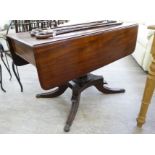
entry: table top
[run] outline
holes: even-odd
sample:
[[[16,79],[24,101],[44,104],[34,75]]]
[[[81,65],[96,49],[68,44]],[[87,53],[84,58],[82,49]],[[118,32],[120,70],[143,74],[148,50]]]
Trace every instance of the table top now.
[[[79,77],[106,65],[111,63],[132,53],[135,47],[137,35],[137,31],[138,27],[137,24],[131,24],[125,23],[120,25],[114,26],[102,27],[94,28],[72,32],[67,33],[55,36],[54,38],[42,39],[36,39],[35,37],[31,37],[30,33],[28,32],[7,35],[14,61],[18,65],[24,65],[30,63],[36,66],[40,83],[42,88],[46,90],[50,89],[63,84],[71,80]]]
[[[128,23],[122,23],[124,24],[120,25],[104,27],[95,28],[91,29],[83,30],[72,32],[67,33],[54,36],[53,38],[51,37],[52,38],[42,39],[36,39],[35,37],[31,37],[30,32],[15,33],[11,33],[6,36],[12,39],[16,40],[27,45],[31,47],[36,46],[43,44],[47,44],[48,43],[52,44],[56,42],[60,42],[66,40],[72,39],[74,38],[81,37],[85,36],[92,35],[99,33],[105,32],[106,31],[110,31],[115,29],[119,29],[124,27],[124,28],[132,26],[134,24]]]

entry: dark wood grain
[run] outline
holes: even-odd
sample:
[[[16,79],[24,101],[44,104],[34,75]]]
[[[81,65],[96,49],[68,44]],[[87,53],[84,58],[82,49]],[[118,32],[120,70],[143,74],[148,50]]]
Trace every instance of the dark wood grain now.
[[[35,54],[36,64],[41,85],[43,89],[49,89],[58,85],[60,85],[66,82],[99,68],[117,60],[130,54],[134,51],[136,41],[136,37],[137,27],[133,26],[127,28],[110,31],[106,31],[102,33],[97,34],[76,39],[69,40],[63,41],[65,42],[56,43],[53,45],[40,46],[35,48]]]
[[[30,63],[34,65],[35,65],[35,61],[34,57],[33,48],[32,48],[29,46],[18,41],[14,41],[14,45],[13,43],[14,49],[16,51],[18,51],[18,55],[25,60]]]
[[[15,40],[11,39],[8,37],[7,36],[7,41],[8,41],[11,54],[11,55],[13,59],[14,64],[18,66],[22,66],[28,64],[30,63],[28,62],[22,58],[16,53],[19,52],[15,50]]]
[[[131,54],[134,50],[136,42],[138,25],[127,24],[119,26],[107,28],[101,28],[73,33],[63,35],[55,38],[51,38],[46,40],[37,40],[33,38],[27,33],[13,35],[9,35],[8,38],[13,41],[14,47],[14,52],[18,55],[23,58],[30,63],[36,66],[38,73],[40,83],[42,88],[46,90],[50,89],[54,87],[59,86],[66,83],[66,82],[79,77],[88,73],[117,60]],[[30,51],[26,53],[23,51]]]

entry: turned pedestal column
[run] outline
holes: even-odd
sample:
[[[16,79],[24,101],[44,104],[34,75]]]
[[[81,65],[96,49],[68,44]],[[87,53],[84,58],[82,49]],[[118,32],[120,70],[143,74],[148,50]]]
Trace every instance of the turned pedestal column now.
[[[145,120],[147,112],[149,105],[151,102],[151,101],[155,87],[155,34],[154,36],[152,46],[151,52],[153,59],[151,64],[149,70],[145,86],[145,88],[143,96],[140,110],[137,120],[137,125],[138,127],[142,127],[142,126],[145,122]],[[147,28],[152,29],[153,29],[153,26]],[[155,25],[154,28],[155,30]]]

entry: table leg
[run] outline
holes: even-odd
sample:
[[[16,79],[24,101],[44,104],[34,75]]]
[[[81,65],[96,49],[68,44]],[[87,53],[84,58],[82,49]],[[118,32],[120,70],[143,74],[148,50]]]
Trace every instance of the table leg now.
[[[151,101],[152,96],[154,91],[155,85],[155,61],[154,59],[150,67],[149,74],[147,78],[143,97],[141,105],[141,107],[137,120],[137,126],[139,127],[143,127],[141,126],[145,123],[145,119],[148,108]]]
[[[6,91],[3,87],[2,82],[2,68],[0,64],[0,85],[3,92],[7,92]]]
[[[105,86],[104,85],[103,79],[101,79],[97,81],[94,86],[101,92],[106,94],[110,94],[123,93],[125,92],[125,89],[117,88],[112,88]]]
[[[12,68],[15,76],[20,86],[21,90],[22,93],[23,91],[23,86],[20,80],[20,76],[19,75],[17,65],[16,67],[13,61],[12,63]]]
[[[68,88],[68,84],[64,85],[59,86],[56,90],[50,92],[39,94],[36,95],[36,98],[51,98],[59,96],[64,93],[67,88]]]
[[[70,112],[68,118],[66,122],[66,124],[64,128],[65,133],[66,132],[69,132],[70,130],[70,126],[71,126],[74,119],[78,110],[80,98],[80,92],[78,90],[74,90],[73,88],[73,90],[72,99],[71,97],[72,104]]]

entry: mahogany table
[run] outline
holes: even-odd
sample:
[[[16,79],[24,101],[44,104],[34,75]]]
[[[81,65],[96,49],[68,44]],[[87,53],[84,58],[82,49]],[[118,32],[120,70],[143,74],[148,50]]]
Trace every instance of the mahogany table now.
[[[104,93],[121,93],[126,91],[123,89],[112,89],[105,86],[106,82],[104,80],[102,76],[97,76],[90,73],[90,72],[113,62],[130,54],[134,51],[137,37],[137,32],[138,26],[135,24],[118,24],[118,25],[88,28],[83,30],[73,31],[62,34],[57,35],[53,38],[41,39],[36,39],[35,37],[31,37],[29,32],[20,33],[16,34],[10,34],[6,37],[9,43],[12,56],[16,65],[20,66],[25,65],[29,63],[36,66],[37,71],[41,87],[45,90],[49,90],[55,87],[59,87],[53,92],[39,94],[35,97],[40,98],[49,98],[56,97],[64,93],[67,88],[71,88],[73,93],[71,98],[72,104],[70,112],[64,128],[65,131],[69,131],[72,123],[75,117],[79,105],[80,95],[83,90],[91,86],[95,86],[98,90]]]

